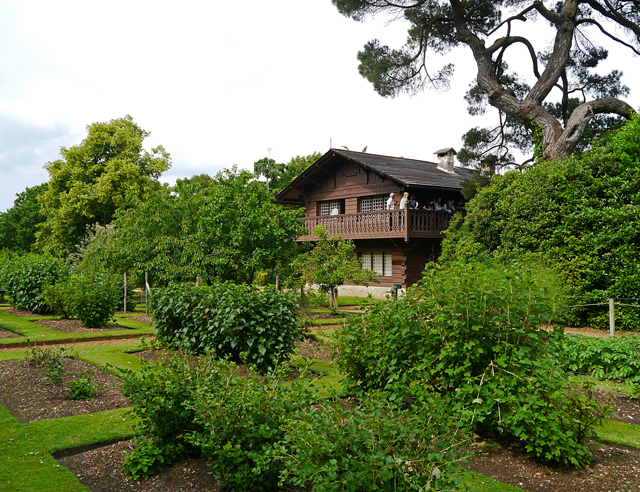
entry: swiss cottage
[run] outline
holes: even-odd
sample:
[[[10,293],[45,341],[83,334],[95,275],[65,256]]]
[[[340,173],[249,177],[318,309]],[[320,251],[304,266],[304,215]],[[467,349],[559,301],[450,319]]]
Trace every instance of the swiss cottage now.
[[[437,151],[438,162],[433,162],[371,154],[337,149],[331,149],[280,192],[277,197],[277,203],[303,205],[306,211],[304,222],[306,234],[298,238],[299,241],[315,241],[314,230],[322,224],[331,235],[353,240],[364,267],[377,271],[379,283],[367,289],[377,294],[388,292],[390,288],[406,288],[418,281],[426,263],[438,257],[443,234],[453,214],[445,210],[429,210],[430,206],[436,208],[452,202],[458,208],[463,202],[461,191],[463,181],[473,177],[473,171],[454,166],[455,149],[449,148]],[[405,191],[419,203],[417,209],[399,209],[399,203]],[[395,194],[394,210],[386,210],[391,193]]]

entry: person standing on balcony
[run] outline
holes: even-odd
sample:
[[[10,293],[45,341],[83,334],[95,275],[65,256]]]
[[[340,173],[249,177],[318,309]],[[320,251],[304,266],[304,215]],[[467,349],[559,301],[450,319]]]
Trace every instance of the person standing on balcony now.
[[[386,208],[388,210],[394,210],[395,208],[395,193],[390,193],[390,196],[388,200],[387,199]]]
[[[399,210],[405,210],[408,206],[409,197],[409,193],[408,192],[404,192],[403,196],[400,201],[399,208]],[[400,220],[399,224],[401,228],[403,224],[403,221],[402,212],[400,215]]]
[[[415,195],[411,195],[411,197],[408,203],[408,208],[410,209],[414,209],[414,210],[419,208],[419,205],[415,198]]]
[[[408,192],[404,192],[404,194],[401,200],[400,201],[399,209],[402,210],[406,208],[407,207],[407,203],[409,200],[409,194]]]

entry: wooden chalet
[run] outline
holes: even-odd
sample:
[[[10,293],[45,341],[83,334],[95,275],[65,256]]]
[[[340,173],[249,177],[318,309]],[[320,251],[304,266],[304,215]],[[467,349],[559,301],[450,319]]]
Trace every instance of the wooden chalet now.
[[[453,166],[454,150],[450,148],[437,151],[438,163],[335,149],[331,149],[279,193],[277,203],[303,205],[307,213],[303,220],[306,232],[298,241],[314,241],[314,229],[322,224],[331,235],[353,240],[364,266],[378,272],[380,284],[373,284],[387,291],[395,286],[408,287],[419,279],[426,263],[438,257],[443,236],[452,214],[445,211],[424,210],[422,207],[439,198],[443,204],[452,199],[458,207],[462,203],[461,182],[473,176],[473,171]],[[418,201],[418,209],[399,210],[399,202],[405,190]],[[395,210],[385,210],[390,193],[395,193]]]

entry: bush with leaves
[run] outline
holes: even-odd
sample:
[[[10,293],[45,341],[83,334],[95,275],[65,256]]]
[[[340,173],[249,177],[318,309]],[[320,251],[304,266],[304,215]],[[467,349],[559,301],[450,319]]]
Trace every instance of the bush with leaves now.
[[[269,455],[283,464],[279,483],[311,488],[315,492],[358,492],[364,490],[411,491],[416,490],[452,490],[460,484],[459,475],[463,469],[457,464],[465,459],[458,449],[463,434],[451,433],[451,419],[437,407],[438,400],[434,399],[417,412],[399,408],[397,404],[378,394],[369,396],[361,404],[328,401],[302,409],[287,417],[283,426],[284,438],[276,444]]]
[[[348,376],[348,385],[359,390],[384,389],[401,398],[420,400],[434,394],[442,395],[443,407],[480,433],[501,435],[521,441],[526,450],[547,461],[584,466],[591,458],[584,440],[593,435],[593,424],[603,417],[605,408],[588,405],[576,395],[569,398],[570,389],[563,366],[557,364],[555,358],[562,335],[560,331],[545,331],[542,327],[550,324],[561,307],[559,292],[552,276],[518,267],[486,266],[479,264],[454,264],[447,268],[432,265],[425,273],[425,278],[401,300],[378,305],[349,322],[337,335],[340,367]],[[576,415],[587,416],[582,422],[576,419]]]
[[[588,374],[597,379],[635,379],[640,373],[640,337],[594,338],[577,335],[566,335],[563,341],[559,359],[571,371],[582,374]]]
[[[221,356],[229,356],[234,360],[257,366],[260,371],[267,371],[274,366],[276,361],[292,353],[295,348],[295,342],[303,337],[303,332],[298,323],[297,304],[293,296],[270,288],[261,291],[251,287],[229,283],[218,283],[208,288],[174,284],[164,289],[153,290],[152,308],[158,340],[171,346],[184,348],[195,355],[213,350]]]
[[[48,304],[58,312],[64,315],[72,315],[80,319],[87,328],[104,328],[113,317],[116,311],[121,295],[121,281],[118,276],[95,271],[87,271],[70,275],[66,280],[48,288],[45,292],[45,297]]]
[[[231,362],[209,355],[194,357],[184,353],[173,353],[153,364],[145,364],[139,372],[121,368],[121,390],[132,402],[134,412],[139,419],[138,430],[145,440],[125,463],[125,469],[144,478],[162,464],[168,465],[184,457],[202,455],[211,461],[215,475],[224,485],[232,485],[238,490],[272,490],[278,479],[279,468],[257,472],[257,464],[269,447],[282,437],[281,425],[285,414],[310,402],[310,395],[299,386],[309,384],[309,379],[291,383],[284,378],[289,368],[281,366],[265,378],[250,368],[245,375]]]
[[[12,305],[18,309],[23,309],[37,313],[47,313],[50,309],[43,297],[43,292],[47,285],[53,284],[67,273],[68,269],[63,261],[48,255],[29,254],[19,257],[14,257],[4,262],[0,271],[0,284],[6,291]]]
[[[593,150],[561,160],[539,162],[525,172],[513,171],[501,176],[493,176],[491,185],[482,189],[466,206],[467,216],[456,216],[447,232],[441,258],[442,262],[476,260],[489,257],[505,262],[518,261],[527,256],[552,265],[569,287],[569,293],[578,296],[571,304],[595,304],[612,297],[640,298],[640,145],[640,115],[636,114],[625,126],[594,143]],[[570,323],[588,323],[601,329],[608,326],[607,307],[591,306],[572,309]],[[640,317],[636,308],[622,307],[616,321],[617,329],[640,330]]]
[[[302,375],[292,381],[289,366],[279,364],[265,378],[250,367],[240,370],[234,363],[209,354],[197,357],[182,353],[172,353],[154,363],[145,363],[140,371],[120,369],[122,393],[132,400],[134,414],[139,418],[137,447],[125,460],[123,468],[130,473],[132,479],[144,478],[184,457],[199,456],[210,462],[215,476],[223,487],[235,490],[268,491],[279,490],[279,486],[312,485],[318,491],[339,490],[415,490],[415,484],[448,491],[446,486],[454,484],[460,468],[453,465],[461,459],[455,448],[459,440],[448,435],[452,422],[439,411],[435,400],[420,413],[413,414],[376,395],[361,405],[336,402],[319,403],[317,393],[310,390],[314,382]]]

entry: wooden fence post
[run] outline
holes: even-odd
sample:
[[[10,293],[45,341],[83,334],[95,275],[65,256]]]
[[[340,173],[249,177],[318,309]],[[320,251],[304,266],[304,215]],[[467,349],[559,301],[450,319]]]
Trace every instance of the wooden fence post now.
[[[615,334],[615,324],[614,303],[614,299],[610,297],[609,302],[609,311],[610,333],[610,338],[613,338]]]
[[[149,300],[150,288],[148,282],[148,274],[149,273],[145,272],[145,294],[146,292],[145,299],[145,311],[148,316],[149,313]]]
[[[124,303],[123,301],[124,309],[125,314],[127,310],[127,275],[125,271],[124,276]]]

